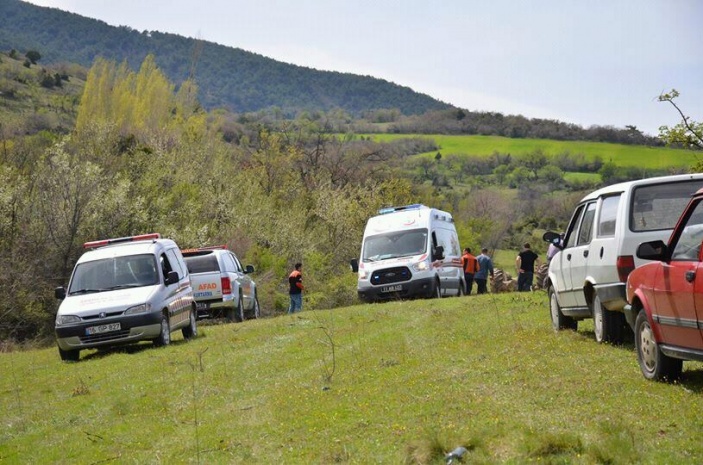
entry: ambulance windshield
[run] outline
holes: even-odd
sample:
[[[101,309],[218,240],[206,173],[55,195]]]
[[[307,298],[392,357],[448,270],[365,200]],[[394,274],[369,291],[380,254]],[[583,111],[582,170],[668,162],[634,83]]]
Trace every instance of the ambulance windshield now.
[[[418,255],[426,253],[428,241],[428,230],[424,228],[401,231],[395,231],[366,237],[363,244],[362,261],[369,262],[394,258]]]

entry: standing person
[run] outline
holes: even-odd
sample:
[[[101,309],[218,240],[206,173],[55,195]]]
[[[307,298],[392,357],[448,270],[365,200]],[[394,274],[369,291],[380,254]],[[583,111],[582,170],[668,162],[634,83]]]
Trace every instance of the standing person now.
[[[465,291],[465,295],[470,295],[472,291],[474,278],[474,274],[479,270],[479,265],[476,257],[471,254],[470,248],[465,248],[464,253],[462,257],[462,265],[464,273],[465,283],[466,286]]]
[[[492,279],[494,276],[494,271],[491,258],[487,255],[488,249],[484,247],[481,251],[481,254],[476,258],[478,263],[479,268],[474,276],[477,286],[477,294],[483,294],[487,293],[487,281],[489,274]]]
[[[516,267],[518,271],[518,291],[523,292],[530,291],[532,286],[535,267],[535,262],[539,268],[540,260],[538,255],[530,249],[530,243],[525,243],[522,250],[516,258]]]
[[[293,270],[288,277],[289,284],[290,306],[289,304],[288,315],[302,310],[302,292],[304,289],[302,282],[302,263],[296,263]]]

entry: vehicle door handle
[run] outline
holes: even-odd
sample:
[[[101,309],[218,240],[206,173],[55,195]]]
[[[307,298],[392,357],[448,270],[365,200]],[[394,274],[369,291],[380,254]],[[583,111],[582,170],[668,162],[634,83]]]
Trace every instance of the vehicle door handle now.
[[[695,279],[695,275],[696,275],[695,271],[687,271],[685,274],[685,278],[688,283],[693,282]]]
[[[588,250],[584,250],[583,255],[584,257],[588,257],[589,253],[589,251]]]
[[[567,254],[567,260],[569,260],[570,262],[571,258],[571,254],[569,254],[571,253]]]

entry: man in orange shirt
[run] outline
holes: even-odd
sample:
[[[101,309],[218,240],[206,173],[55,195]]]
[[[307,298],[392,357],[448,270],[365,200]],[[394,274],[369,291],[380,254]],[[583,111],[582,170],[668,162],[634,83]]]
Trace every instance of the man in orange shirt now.
[[[302,310],[302,292],[304,288],[302,282],[302,263],[296,263],[293,270],[289,276],[289,289],[290,303],[288,313],[291,314]]]
[[[462,265],[464,273],[466,287],[465,292],[466,295],[470,295],[473,287],[474,275],[480,268],[476,257],[471,254],[471,248],[465,248],[464,253],[462,257]]]

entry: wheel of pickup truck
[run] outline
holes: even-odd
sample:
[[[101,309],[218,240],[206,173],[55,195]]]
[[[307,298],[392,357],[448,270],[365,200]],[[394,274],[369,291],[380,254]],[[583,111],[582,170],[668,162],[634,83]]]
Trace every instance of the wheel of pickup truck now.
[[[241,296],[241,293],[239,296],[237,309],[236,307],[235,312],[234,318],[236,322],[243,322],[245,319],[245,313],[242,294]]]
[[[558,302],[554,288],[550,286],[548,291],[552,326],[555,332],[565,329],[577,330],[578,322],[572,318],[564,315],[562,312]]]
[[[196,310],[194,306],[190,311],[189,322],[188,326],[182,328],[183,337],[187,340],[197,337]]]
[[[665,380],[672,381],[678,379],[682,372],[683,360],[669,357],[661,352],[655,339],[645,311],[641,310],[638,314],[635,325],[635,342],[639,366],[645,378],[652,380]]]
[[[78,350],[64,350],[59,347],[58,349],[60,357],[62,361],[66,361],[75,362],[79,360],[80,355],[80,351]]]
[[[170,327],[168,317],[165,313],[162,315],[160,327],[160,333],[158,337],[153,340],[154,345],[158,347],[169,345],[171,341],[170,334]]]
[[[254,297],[254,302],[253,307],[251,311],[250,318],[257,319],[260,317],[260,307],[257,294]]]
[[[596,295],[593,301],[594,332],[596,341],[600,343],[609,342],[609,343],[620,344],[623,342],[625,333],[625,321],[624,314],[620,312],[607,310],[602,304],[600,298]]]
[[[237,303],[238,302],[236,307],[228,307],[225,315],[226,319],[231,322],[242,322],[244,319],[243,299],[240,293]]]

